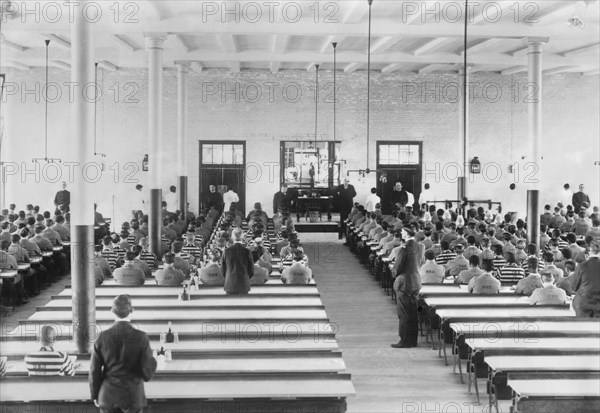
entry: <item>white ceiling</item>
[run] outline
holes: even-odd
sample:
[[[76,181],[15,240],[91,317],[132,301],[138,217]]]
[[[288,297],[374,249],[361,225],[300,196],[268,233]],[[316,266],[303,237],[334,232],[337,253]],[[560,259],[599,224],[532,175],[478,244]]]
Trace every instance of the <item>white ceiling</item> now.
[[[368,29],[368,0],[276,1],[261,0],[253,1],[93,1],[86,14],[93,19],[98,9],[103,13],[94,24],[96,60],[106,69],[117,70],[146,67],[145,34],[160,33],[165,35],[164,67],[173,67],[176,60],[194,62],[194,70],[225,68],[235,72],[242,70],[310,70],[317,64],[327,71],[333,68],[333,42],[337,41],[337,69],[349,72],[367,69]],[[574,72],[597,75],[600,64],[600,0],[590,0],[577,4],[576,0],[500,1],[470,0],[468,59],[474,70],[511,74],[525,71],[527,67],[525,37],[546,37],[550,40],[544,49],[544,69],[547,74]],[[463,61],[464,1],[430,1],[374,0],[372,8],[372,69],[386,73],[396,71],[420,73],[455,72]],[[24,71],[45,65],[45,40],[50,39],[50,65],[68,70],[70,58],[70,11],[63,1],[14,1],[0,0],[3,4],[2,35],[0,65]],[[566,21],[576,13],[585,23],[583,30],[569,27]]]

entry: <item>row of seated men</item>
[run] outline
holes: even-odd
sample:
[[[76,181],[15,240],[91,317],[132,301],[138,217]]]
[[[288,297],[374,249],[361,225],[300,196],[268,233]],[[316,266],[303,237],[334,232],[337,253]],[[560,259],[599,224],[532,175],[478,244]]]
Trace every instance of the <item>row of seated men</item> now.
[[[163,265],[154,275],[155,282],[160,285],[181,285],[188,277],[194,283],[209,285],[225,285],[225,275],[223,271],[225,249],[231,247],[237,241],[233,235],[234,229],[242,227],[242,217],[240,211],[233,209],[224,214],[220,222],[216,223],[217,212],[208,214],[202,224],[215,222],[214,230],[205,231],[205,227],[200,227],[204,234],[199,234],[195,226],[199,221],[189,224],[185,233],[174,238],[163,239]],[[312,272],[307,265],[308,261],[295,232],[289,214],[275,217],[275,227],[281,228],[285,222],[286,228],[281,230],[275,243],[271,244],[266,230],[267,218],[258,203],[247,218],[248,228],[240,240],[252,254],[253,274],[250,285],[260,285],[268,281],[273,269],[271,262],[273,253],[281,257],[281,266],[289,264],[282,269],[282,282],[291,284],[309,283],[312,278]],[[97,247],[95,261],[96,284],[100,285],[106,278],[114,277],[116,283],[122,285],[142,285],[158,267],[158,261],[156,255],[149,251],[149,242],[142,229],[134,219],[130,225],[123,224],[121,236],[115,234],[103,238],[101,247]]]
[[[61,247],[70,240],[69,213],[64,216],[58,209],[53,217],[49,211],[39,214],[39,207],[27,205],[26,210],[22,210],[15,214],[11,214],[5,208],[0,215],[0,270],[18,270],[20,265],[28,265],[28,269],[21,271],[12,279],[2,279],[2,297],[6,298],[10,293],[11,287],[15,295],[15,304],[20,305],[28,302],[30,297],[36,296],[51,283],[68,273],[70,262],[67,251],[54,251],[55,247]]]
[[[594,310],[600,303],[600,283],[597,276],[598,254],[598,245],[600,238],[598,214],[594,211],[586,218],[592,223],[583,236],[578,238],[574,232],[561,232],[560,228],[555,228],[547,235],[547,224],[541,224],[541,249],[534,244],[526,244],[526,224],[514,225],[506,218],[499,226],[493,222],[481,221],[471,218],[466,227],[460,219],[439,221],[434,225],[430,220],[407,218],[411,215],[404,211],[385,216],[377,211],[365,214],[363,206],[357,205],[348,217],[347,243],[359,256],[362,262],[380,277],[382,272],[387,270],[385,262],[394,262],[407,239],[414,239],[422,251],[419,271],[422,283],[442,283],[450,278],[454,283],[467,285],[471,293],[493,294],[498,293],[502,284],[515,285],[515,293],[530,296],[531,304],[565,303],[568,295],[580,296],[578,303],[589,303]],[[582,305],[579,314],[589,314],[589,306]],[[392,267],[390,276],[395,277],[396,267]]]

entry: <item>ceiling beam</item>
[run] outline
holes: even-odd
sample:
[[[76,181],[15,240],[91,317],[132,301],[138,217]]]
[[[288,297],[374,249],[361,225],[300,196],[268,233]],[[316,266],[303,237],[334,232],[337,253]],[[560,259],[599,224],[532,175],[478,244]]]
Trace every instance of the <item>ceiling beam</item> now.
[[[364,65],[364,63],[351,63],[344,68],[344,72],[347,73],[351,73],[355,71]]]
[[[419,75],[423,75],[426,74],[431,73],[437,70],[439,70],[444,66],[437,64],[432,64],[427,66],[426,66],[418,70]]]
[[[367,14],[369,9],[368,4],[366,0],[346,1],[341,2],[338,4],[343,4],[345,9],[344,16],[342,20],[344,24],[353,24],[358,22]]]
[[[289,40],[289,36],[283,35],[275,35],[273,41],[272,50],[274,54],[282,54],[286,53],[287,47]]]
[[[558,67],[551,69],[543,71],[543,75],[548,76],[565,72],[571,72],[577,69],[577,67],[571,66],[560,66],[562,67]]]
[[[175,35],[171,37],[173,37],[177,46],[176,47],[181,51],[184,53],[188,53],[193,50],[187,45],[182,36],[183,35]]]
[[[98,67],[99,67],[106,70],[113,71],[118,71],[119,68],[117,66],[110,62],[105,60],[102,60],[98,62]]]
[[[413,53],[416,56],[422,55],[439,49],[454,40],[447,38],[441,37],[436,39],[430,40],[422,46],[416,49]]]
[[[237,53],[237,46],[233,35],[231,34],[220,34],[218,37],[221,48],[221,50],[225,53],[233,54]]]
[[[434,6],[434,10],[439,8],[439,2],[436,0],[426,0],[428,1],[413,2],[409,2],[405,7],[403,4],[403,13],[402,20],[405,25],[410,25],[416,22],[421,23],[425,23],[424,12],[430,11]]]
[[[565,57],[570,57],[584,55],[590,53],[596,53],[600,52],[600,43],[594,43],[594,44],[586,46],[571,50],[560,54]]]
[[[307,71],[311,72],[316,70],[315,66],[318,64],[318,65],[322,65],[321,64],[320,62],[311,62],[307,67]]]
[[[270,65],[270,69],[271,73],[276,74],[279,72],[281,64],[281,62],[271,62]]]
[[[338,49],[339,51],[340,43],[344,40],[345,36],[336,36],[330,35],[332,36],[327,36],[327,40],[325,41],[320,49],[321,53],[325,53],[329,52],[332,53],[333,49],[332,43],[337,41],[338,45]]]
[[[68,70],[72,69],[70,64],[60,60],[50,60],[49,65],[63,69]]]
[[[512,75],[523,72],[527,72],[528,71],[528,67],[524,66],[519,66],[511,68],[501,71],[501,74],[507,76]]]
[[[50,45],[56,44],[57,46],[66,50],[70,50],[71,48],[71,43],[58,35],[52,34],[47,34],[46,37],[51,40]]]
[[[403,64],[399,63],[394,63],[388,65],[383,68],[382,68],[381,72],[384,74],[393,72],[401,68],[402,68]]]
[[[171,2],[167,2],[151,0],[144,2],[150,5],[150,6],[154,11],[159,20],[164,20],[173,17],[173,13],[170,11],[167,5]]]
[[[22,52],[28,49],[28,47],[22,46],[11,41],[7,40],[3,34],[0,34],[0,40],[5,46],[14,50]]]
[[[11,67],[19,70],[23,70],[27,71],[32,69],[33,68],[29,66],[15,61],[7,61],[2,64],[5,66]]]
[[[566,22],[571,16],[565,14],[569,14],[567,9],[572,9],[574,11],[575,1],[557,1],[553,3],[558,3],[558,6],[543,13],[535,17],[534,21],[527,23],[530,25],[538,25],[536,26],[545,25],[551,23],[560,17],[565,17],[565,27],[567,26]]]
[[[499,39],[487,39],[467,48],[468,52],[470,53],[474,53],[491,48],[498,44],[501,40]],[[462,51],[462,46],[461,49]]]
[[[378,52],[382,52],[397,43],[400,39],[395,37],[390,36],[386,36],[376,41],[371,47],[371,53],[373,54]]]
[[[138,47],[125,37],[121,35],[116,34],[112,34],[112,39],[120,46],[126,49],[131,52],[135,52],[142,49]]]
[[[495,24],[495,19],[508,15],[506,11],[515,6],[515,2],[509,1],[489,1],[488,3],[479,5],[469,8],[470,14],[473,10],[477,11],[477,14],[473,16],[469,16],[469,24],[475,25],[484,21]],[[527,14],[528,13],[522,12],[526,18]],[[517,7],[522,8],[522,5],[517,5]],[[495,7],[490,7],[492,5]]]

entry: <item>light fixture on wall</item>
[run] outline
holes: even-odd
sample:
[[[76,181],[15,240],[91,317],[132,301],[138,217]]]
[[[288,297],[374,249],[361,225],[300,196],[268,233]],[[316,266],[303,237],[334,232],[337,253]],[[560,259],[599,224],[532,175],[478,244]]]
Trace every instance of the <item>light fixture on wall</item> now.
[[[479,157],[474,157],[471,161],[470,165],[470,169],[472,174],[480,174],[481,172],[481,163],[478,158]]]
[[[45,135],[44,139],[45,143],[45,150],[43,158],[33,158],[32,161],[33,163],[37,163],[42,160],[51,163],[60,163],[61,159],[48,157],[48,101],[49,67],[49,48],[50,40],[45,40],[46,51],[45,74],[45,86],[46,90],[45,103]]]
[[[145,154],[145,155],[142,162],[142,171],[147,172],[149,169],[149,158],[148,154]]]
[[[585,24],[584,20],[588,5],[588,2],[584,0],[579,0],[575,2],[573,14],[571,16],[567,21],[569,27],[579,29],[584,29]]]

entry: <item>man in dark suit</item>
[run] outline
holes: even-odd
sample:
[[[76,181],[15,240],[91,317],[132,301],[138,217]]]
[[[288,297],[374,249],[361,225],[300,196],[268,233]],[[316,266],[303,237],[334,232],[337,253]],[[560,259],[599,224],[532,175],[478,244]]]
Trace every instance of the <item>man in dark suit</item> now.
[[[254,274],[253,260],[251,252],[242,244],[243,240],[243,231],[239,228],[235,228],[232,233],[232,238],[235,244],[225,250],[222,261],[222,272],[225,277],[225,282],[224,289],[227,294],[247,294],[250,290],[250,280]]]
[[[129,295],[119,295],[113,300],[112,311],[116,317],[115,324],[98,336],[91,356],[89,378],[91,397],[101,413],[123,412],[134,413],[141,412],[147,403],[146,401],[143,382],[151,379],[157,367],[157,363],[152,354],[148,337],[145,333],[131,326],[129,317],[133,310]]]
[[[588,195],[584,193],[584,185],[580,183],[579,188],[579,192],[573,194],[572,198],[572,202],[573,208],[575,213],[579,213],[579,212],[582,207],[586,208],[590,207],[590,200]]]
[[[596,239],[589,239],[588,244],[589,258],[584,262],[580,263],[575,271],[571,285],[573,289],[576,293],[573,302],[573,306],[577,317],[588,318],[600,318],[600,245],[600,240]]]
[[[290,211],[291,205],[291,201],[290,197],[288,193],[288,189],[286,184],[283,184],[280,191],[275,194],[273,200],[273,214],[283,211]]]
[[[349,179],[346,177],[343,184],[337,187],[334,193],[334,197],[337,201],[337,204],[340,210],[340,219],[341,223],[340,227],[339,238],[340,240],[342,238],[342,234],[345,233],[345,221],[353,206],[353,199],[356,195],[356,191],[353,185],[349,184]]]
[[[54,203],[57,208],[63,212],[68,212],[70,203],[70,192],[66,190],[67,183],[63,181],[62,184],[62,190],[57,192],[55,196]]]
[[[396,208],[400,208],[400,210],[404,210],[408,203],[409,198],[407,191],[404,190],[401,182],[396,182],[390,198],[390,210],[394,210]]]
[[[223,212],[223,201],[222,196],[217,190],[216,185],[209,185],[209,193],[205,196],[204,207],[206,209],[215,208],[219,212]]]

